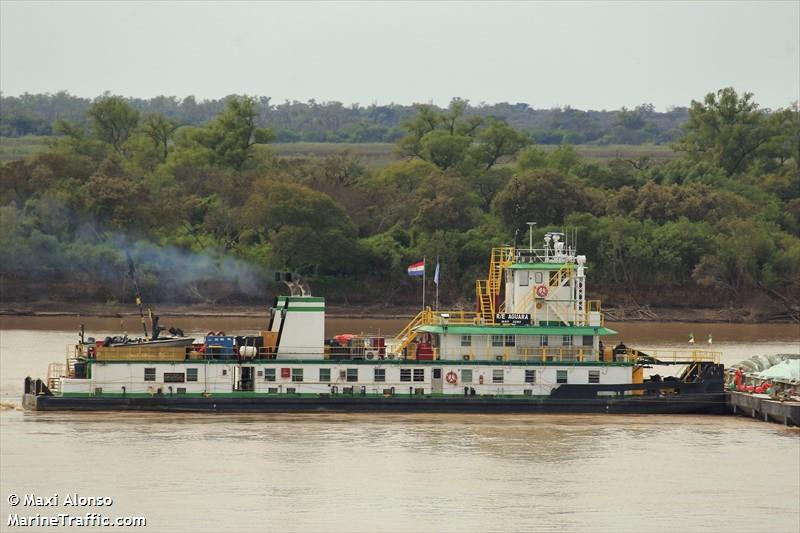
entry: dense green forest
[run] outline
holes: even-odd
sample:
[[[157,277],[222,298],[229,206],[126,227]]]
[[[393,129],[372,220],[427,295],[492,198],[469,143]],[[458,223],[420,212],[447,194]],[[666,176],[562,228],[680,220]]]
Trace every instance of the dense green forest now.
[[[585,111],[571,108],[535,109],[525,103],[501,103],[490,105],[464,106],[464,114],[484,119],[499,118],[528,135],[540,144],[617,144],[670,143],[679,136],[681,126],[688,118],[688,108],[676,108],[663,113],[656,112],[651,104],[642,104],[630,109],[615,111]],[[362,106],[356,105],[346,106],[339,102],[294,102],[274,103],[269,97],[253,97],[256,126],[273,128],[277,142],[346,142],[350,143],[395,142],[405,135],[403,123],[417,114],[416,106],[395,104]],[[0,136],[13,137],[28,135],[53,135],[55,122],[59,119],[72,121],[90,127],[88,112],[94,104],[108,98],[106,94],[93,100],[74,96],[62,92],[54,94],[25,94],[18,97],[0,96]],[[142,114],[161,114],[179,125],[205,126],[224,110],[226,99],[198,100],[192,96],[181,98],[160,96],[150,99],[126,98],[125,103]]]
[[[263,117],[263,102],[247,96],[229,96],[219,112],[190,125],[157,109],[142,110],[129,99],[110,96],[93,101],[81,117],[56,119],[52,127],[59,135],[47,151],[0,166],[0,268],[4,301],[47,300],[132,302],[127,253],[133,259],[146,300],[163,302],[264,303],[266,294],[280,290],[272,276],[277,269],[303,274],[331,303],[396,305],[418,301],[419,280],[405,275],[405,266],[424,257],[439,257],[442,267],[442,301],[471,308],[475,279],[486,275],[489,248],[511,241],[529,220],[537,222],[538,239],[546,230],[573,228],[590,263],[590,294],[618,303],[632,299],[643,305],[745,306],[747,301],[765,301],[767,312],[797,314],[800,297],[800,139],[797,107],[764,112],[749,95],[727,88],[692,102],[673,145],[681,157],[655,162],[645,157],[600,162],[583,159],[569,143],[552,150],[539,149],[534,135],[499,116],[484,116],[456,98],[446,110],[420,104],[397,119],[397,160],[379,168],[366,167],[358,157],[346,151],[321,157],[278,157],[268,147],[278,137],[279,125]]]

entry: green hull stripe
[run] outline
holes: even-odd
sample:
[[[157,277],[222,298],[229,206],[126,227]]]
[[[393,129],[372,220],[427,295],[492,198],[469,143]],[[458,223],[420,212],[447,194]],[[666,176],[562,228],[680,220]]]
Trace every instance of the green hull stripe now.
[[[456,335],[534,335],[538,336],[545,335],[575,335],[588,336],[599,335],[603,336],[616,334],[617,332],[608,328],[587,326],[583,327],[575,326],[518,326],[484,325],[465,326],[457,325],[450,326],[426,325],[418,328],[418,331],[430,333],[444,333]]]
[[[295,307],[291,306],[285,309],[288,312],[324,312],[326,308],[322,307]]]

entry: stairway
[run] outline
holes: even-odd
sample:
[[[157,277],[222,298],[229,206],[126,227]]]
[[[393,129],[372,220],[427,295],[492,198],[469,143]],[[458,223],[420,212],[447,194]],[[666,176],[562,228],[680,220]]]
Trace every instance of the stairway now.
[[[480,317],[488,324],[494,324],[494,316],[498,303],[497,301],[501,291],[503,282],[503,272],[505,268],[512,264],[514,255],[514,247],[497,247],[492,249],[488,279],[476,281],[476,293],[478,304]]]
[[[433,312],[430,308],[426,308],[418,313],[395,338],[395,341],[399,343],[393,346],[391,352],[398,356],[400,356],[405,348],[416,338],[417,334],[416,328],[419,326],[433,323]]]

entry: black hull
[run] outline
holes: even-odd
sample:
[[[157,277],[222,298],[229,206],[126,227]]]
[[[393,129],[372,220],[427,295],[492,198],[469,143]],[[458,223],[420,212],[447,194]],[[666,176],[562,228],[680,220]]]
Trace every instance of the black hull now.
[[[169,396],[142,398],[65,397],[27,394],[23,395],[23,405],[25,409],[45,411],[151,411],[174,412],[259,412],[276,413],[299,412],[328,412],[351,413],[375,412],[418,413],[598,413],[623,414],[729,414],[725,393],[701,394],[677,395],[673,397],[581,398],[567,399],[553,398],[510,399],[486,397],[430,398],[405,398],[393,397],[369,398],[342,396],[311,398],[274,397],[266,398],[192,398]]]

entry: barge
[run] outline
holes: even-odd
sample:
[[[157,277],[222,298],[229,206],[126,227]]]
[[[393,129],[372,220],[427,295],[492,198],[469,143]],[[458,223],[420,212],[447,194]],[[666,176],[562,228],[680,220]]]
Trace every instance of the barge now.
[[[115,346],[89,338],[70,348],[65,362],[50,364],[47,379],[25,379],[23,408],[34,410],[104,410],[286,412],[450,412],[503,413],[536,412],[567,413],[727,413],[720,353],[698,350],[682,353],[645,353],[621,344],[605,347],[603,338],[617,333],[605,325],[600,302],[586,299],[586,257],[578,254],[561,233],[547,233],[541,246],[493,248],[487,278],[476,282],[473,310],[444,310],[425,308],[395,337],[347,334],[325,339],[325,298],[310,295],[307,285],[287,281],[290,294],[275,298],[262,332],[236,336],[212,331],[189,346],[166,346],[146,343]],[[655,365],[672,365],[681,372],[673,377],[645,376],[645,370]]]

